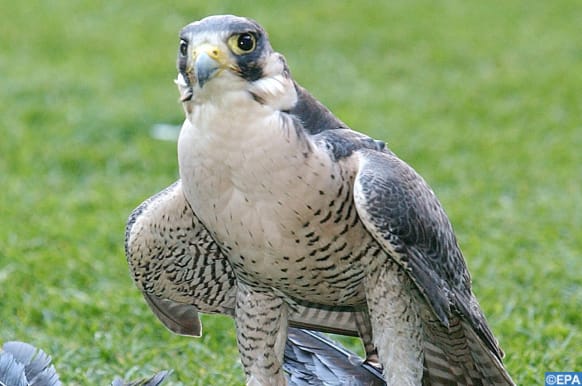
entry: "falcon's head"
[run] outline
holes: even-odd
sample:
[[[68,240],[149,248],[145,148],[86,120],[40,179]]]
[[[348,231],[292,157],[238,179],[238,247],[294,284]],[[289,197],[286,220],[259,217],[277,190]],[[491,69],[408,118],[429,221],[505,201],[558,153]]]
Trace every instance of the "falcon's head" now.
[[[186,26],[181,30],[177,62],[178,74],[177,83],[181,99],[188,111],[192,105],[220,97],[229,92],[248,92],[256,102],[282,110],[292,107],[297,99],[295,87],[283,56],[273,51],[266,32],[259,24],[251,19],[229,15],[209,16]]]

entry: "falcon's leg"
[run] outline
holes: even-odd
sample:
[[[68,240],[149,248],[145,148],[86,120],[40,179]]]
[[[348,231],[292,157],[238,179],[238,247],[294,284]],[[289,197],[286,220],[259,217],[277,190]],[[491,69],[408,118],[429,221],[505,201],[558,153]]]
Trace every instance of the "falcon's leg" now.
[[[371,324],[370,316],[367,309],[364,311],[355,313],[354,317],[359,336],[363,344],[366,355],[366,361],[371,364],[377,367],[380,366],[378,355],[373,339],[373,332]]]
[[[268,291],[253,288],[239,281],[235,314],[235,320],[238,346],[243,366],[247,379],[247,385],[261,385],[272,386],[287,385],[282,367],[288,325],[286,304],[279,298]]]
[[[383,366],[384,377],[387,385],[412,386],[417,386],[421,384],[423,372],[422,325],[421,318],[418,311],[417,300],[414,295],[413,285],[407,275],[393,263],[389,261],[381,267],[369,273],[366,279],[366,294],[373,333],[373,339],[378,352],[380,362]]]

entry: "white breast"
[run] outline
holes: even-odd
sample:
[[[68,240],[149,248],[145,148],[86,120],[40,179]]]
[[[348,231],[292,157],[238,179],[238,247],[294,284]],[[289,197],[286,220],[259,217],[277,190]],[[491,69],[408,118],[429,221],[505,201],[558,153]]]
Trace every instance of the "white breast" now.
[[[186,195],[196,214],[216,237],[243,253],[251,253],[269,248],[280,251],[286,246],[293,230],[301,227],[301,222],[307,212],[304,200],[317,193],[313,185],[320,185],[327,190],[329,172],[334,167],[326,153],[308,152],[310,144],[296,133],[290,124],[286,115],[256,103],[248,93],[230,93],[222,98],[220,104],[208,102],[194,107],[181,132],[178,148],[181,175]]]

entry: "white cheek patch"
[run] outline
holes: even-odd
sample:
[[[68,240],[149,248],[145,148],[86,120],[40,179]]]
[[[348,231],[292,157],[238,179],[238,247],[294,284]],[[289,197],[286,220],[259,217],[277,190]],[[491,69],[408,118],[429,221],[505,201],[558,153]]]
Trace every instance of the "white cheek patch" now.
[[[289,74],[285,71],[284,58],[279,54],[273,54],[267,60],[263,71],[264,77],[250,84],[249,91],[260,99],[262,103],[271,107],[276,110],[289,110],[297,103],[297,95],[294,83]]]
[[[263,104],[267,105],[276,110],[289,110],[294,106],[297,100],[297,97],[294,85],[292,81],[282,75],[278,75],[276,76],[267,78],[263,78],[253,83],[249,91],[258,97],[259,97]]]

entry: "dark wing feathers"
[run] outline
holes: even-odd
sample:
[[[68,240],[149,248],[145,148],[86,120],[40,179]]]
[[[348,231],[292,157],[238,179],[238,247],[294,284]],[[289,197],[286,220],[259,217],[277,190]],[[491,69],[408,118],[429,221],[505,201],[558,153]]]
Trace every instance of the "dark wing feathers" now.
[[[503,353],[487,322],[471,289],[471,280],[463,257],[448,218],[435,195],[423,179],[409,166],[391,153],[362,149],[358,154],[359,165],[354,188],[354,197],[359,216],[371,234],[410,277],[426,300],[435,317],[430,331],[425,331],[425,363],[428,367],[424,377],[430,375],[434,380],[426,384],[448,384],[452,376],[460,377],[457,384],[482,384],[509,385],[514,384],[501,363]],[[439,362],[442,367],[443,358],[447,365],[446,375],[441,374],[448,382],[438,382]],[[434,352],[437,347],[441,352]]]
[[[316,332],[290,328],[288,334],[285,350],[285,358],[283,366],[288,375],[289,384],[294,386],[313,385],[385,385],[382,375],[381,370],[366,362],[325,336]]]
[[[348,126],[332,114],[330,110],[313,97],[310,93],[299,85],[295,84],[298,99],[296,104],[288,113],[297,119],[301,126],[308,134],[313,135],[329,130],[342,129],[348,129]]]
[[[438,236],[440,223],[444,221],[438,207],[430,206],[427,210],[426,203],[432,201],[432,193],[421,178],[409,167],[393,155],[376,152],[362,151],[359,171],[356,178],[354,191],[356,206],[361,219],[374,237],[409,274],[420,290],[439,319],[444,325],[448,325],[448,316],[450,312],[449,299],[450,284],[445,281],[444,267],[451,260],[448,254],[443,254],[440,262],[435,258],[439,255],[435,251],[442,248],[437,245],[441,243]]]
[[[463,257],[447,216],[433,192],[423,179],[409,166],[392,154],[367,151],[362,151],[360,167],[356,181],[356,207],[365,225],[378,242],[391,251],[391,255],[409,274],[443,325],[447,327],[452,310],[465,318],[493,352],[501,359],[502,353],[492,333],[486,324],[485,319],[471,290],[471,280]]]

